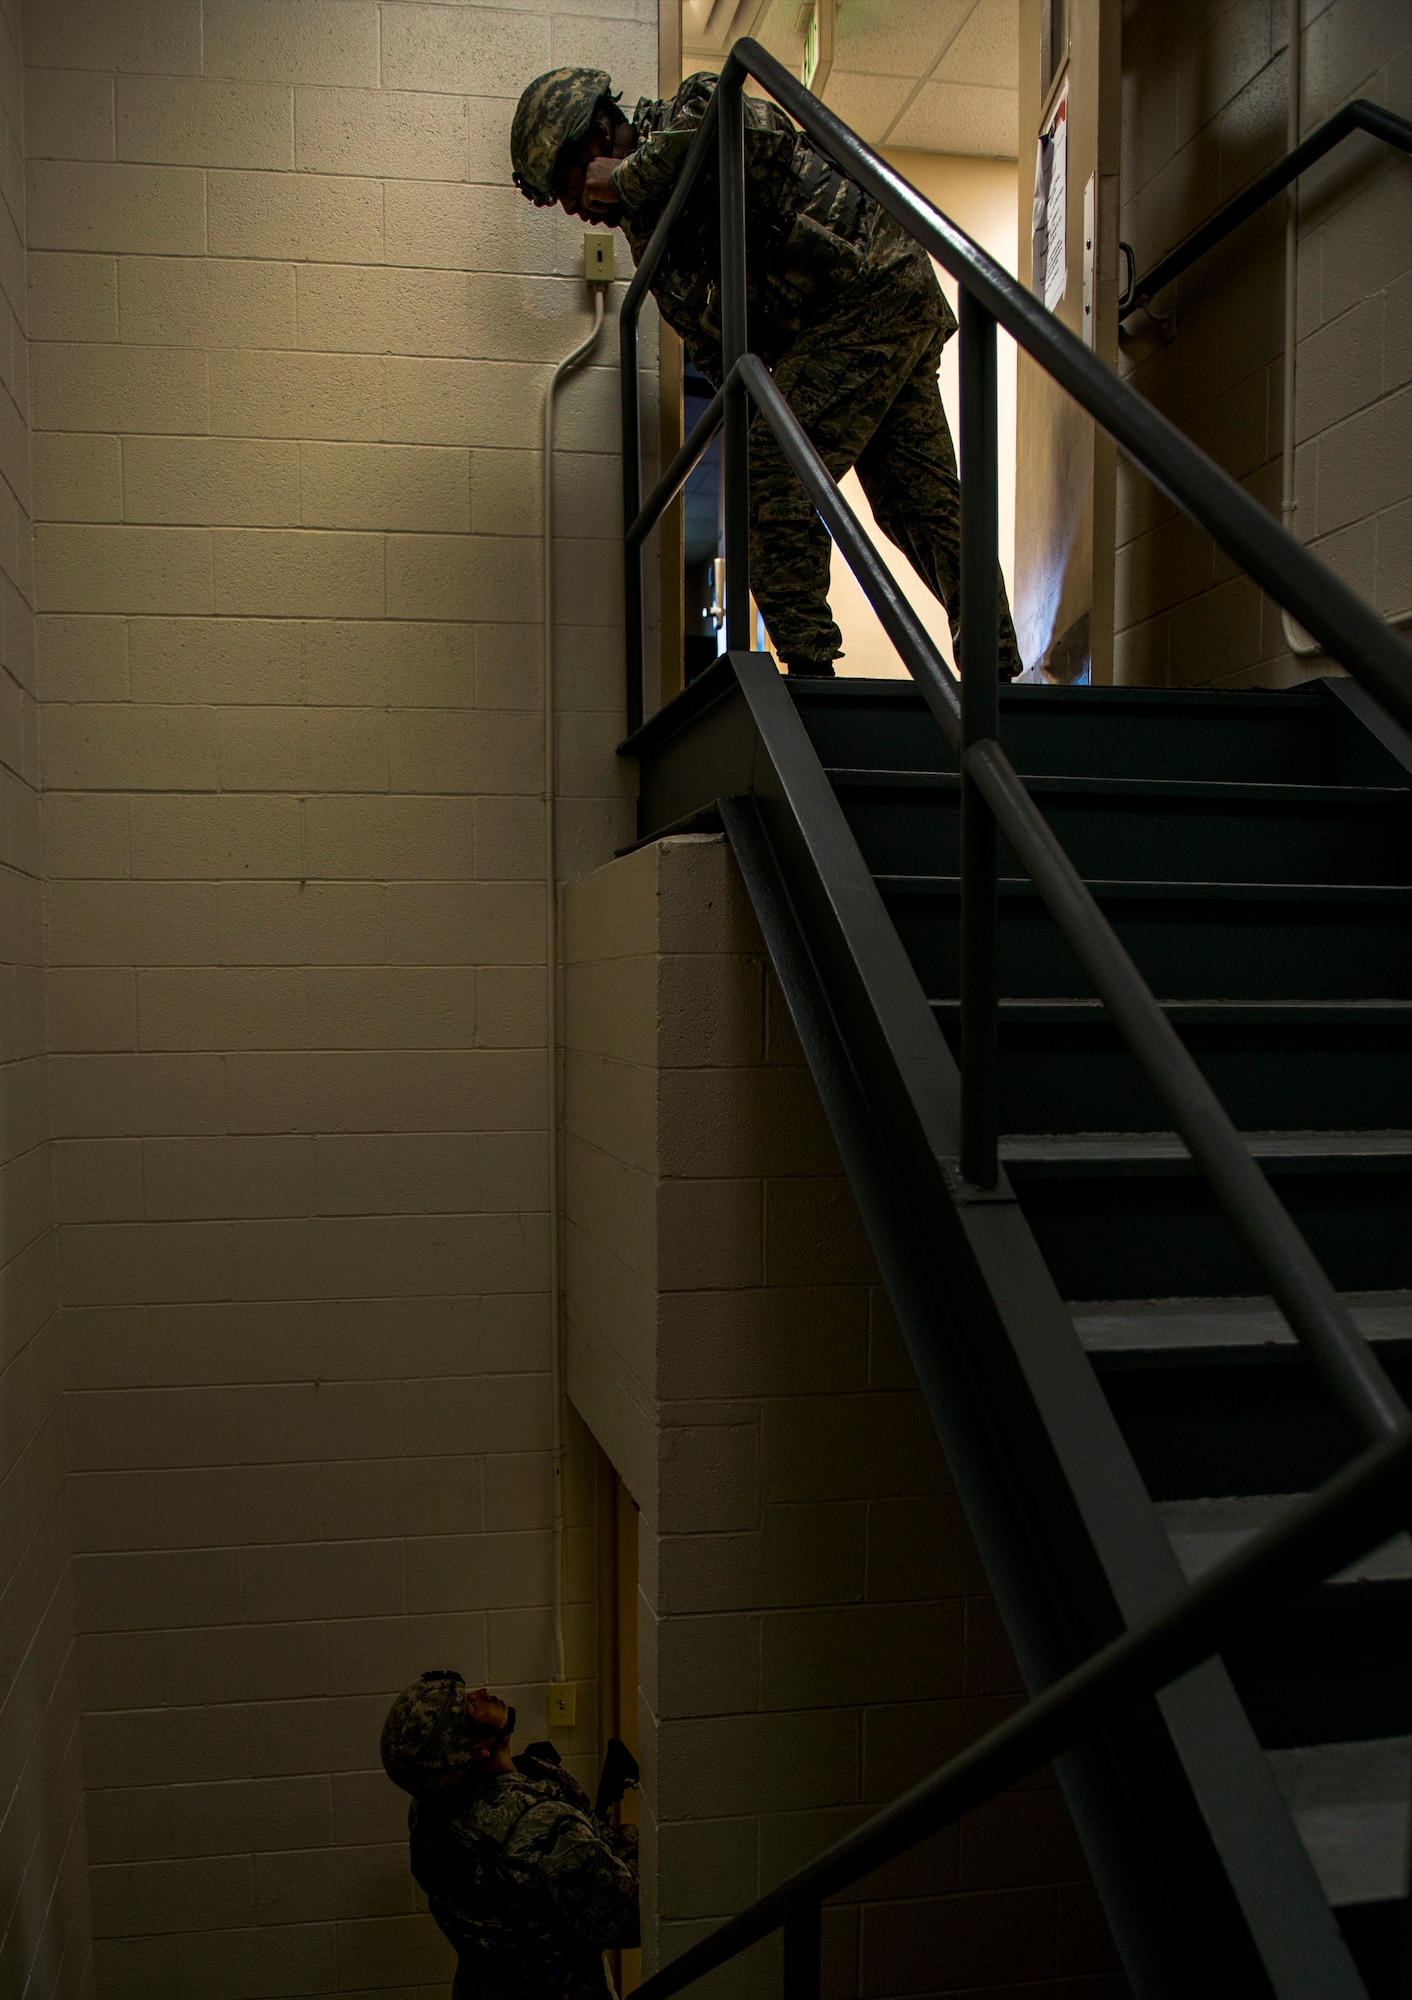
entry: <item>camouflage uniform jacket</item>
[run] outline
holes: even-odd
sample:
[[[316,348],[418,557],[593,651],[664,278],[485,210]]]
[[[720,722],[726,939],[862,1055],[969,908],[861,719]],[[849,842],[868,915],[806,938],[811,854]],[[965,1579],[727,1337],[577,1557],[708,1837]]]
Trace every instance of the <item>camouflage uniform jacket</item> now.
[[[859,286],[905,289],[946,338],[956,325],[923,251],[867,194],[846,178],[774,104],[748,96],[744,97],[749,331],[751,347],[772,364],[801,330],[827,318]],[[689,357],[713,382],[721,380],[718,179],[714,159],[705,163],[651,286],[660,310],[685,343]],[[642,99],[632,115],[638,146],[614,171],[612,181],[624,210],[621,222],[636,261],[641,259],[665,206],[718,79],[701,71],[686,79],[671,101]]]
[[[611,1831],[592,1816],[587,1798],[569,1774],[547,1759],[522,1755],[518,1772],[413,1803],[409,1816],[412,1873],[427,1896],[432,1915],[459,1955],[456,2000],[606,2000],[611,1991],[602,1956],[604,1949],[634,1947],[640,1939],[635,1826]]]

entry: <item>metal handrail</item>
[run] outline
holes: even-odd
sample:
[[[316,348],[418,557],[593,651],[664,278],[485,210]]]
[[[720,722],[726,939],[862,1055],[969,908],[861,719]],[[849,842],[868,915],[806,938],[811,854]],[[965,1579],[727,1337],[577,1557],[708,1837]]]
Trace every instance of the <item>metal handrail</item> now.
[[[753,402],[845,557],[958,757],[962,779],[961,1174],[981,1188],[999,1184],[996,1108],[998,833],[1003,831],[1355,1434],[1375,1448],[1281,1528],[1218,1574],[1230,1588],[1199,1586],[1166,1612],[1104,1650],[924,1787],[930,1809],[952,1818],[1008,1779],[983,1782],[1012,1752],[1007,1731],[1018,1727],[1037,1764],[1076,1741],[1107,1701],[1136,1700],[1214,1652],[1231,1635],[1230,1612],[1248,1608],[1251,1578],[1284,1577],[1337,1511],[1349,1480],[1379,1480],[1392,1463],[1405,1485],[1412,1421],[1396,1390],[998,743],[995,325],[1002,325],[1123,445],[1124,449],[1400,718],[1412,723],[1412,655],[1378,617],[947,219],[939,214],[756,44],[742,40],[732,50],[622,308],[625,560],[629,728],[642,720],[642,542],[718,429],[724,427],[728,650],[748,650],[747,426]],[[742,85],[754,75],[824,150],[960,280],[962,515],[961,689],[763,364],[747,347]],[[643,505],[638,460],[637,311],[713,139],[720,155],[723,380],[720,391]],[[835,1888],[878,1863],[890,1834],[863,1830],[646,1983],[644,1996],[671,1993],[775,1928],[785,1928],[787,1993],[818,1993],[818,1902],[844,1849],[857,1865]],[[1380,1486],[1382,1528],[1396,1521],[1393,1488]],[[891,1855],[943,1822],[940,1818],[901,1838]]]
[[[738,364],[754,399],[950,741],[959,751],[963,773],[978,789],[1214,1192],[1269,1284],[1273,1296],[1357,1435],[1373,1442],[1409,1421],[1403,1402],[1226,1112],[994,737],[967,740],[955,680],[761,362],[750,355]],[[962,853],[962,1163],[995,1158],[994,1049],[996,1013],[993,923],[966,917],[967,899],[978,898],[985,913],[997,894],[994,856],[974,849]],[[984,1078],[965,1073],[979,1046]],[[967,600],[962,593],[962,648],[966,651]],[[962,487],[963,524],[975,504]],[[963,416],[968,354],[962,347]],[[988,679],[995,679],[994,641]]]
[[[1348,102],[1280,160],[1239,192],[1132,284],[1118,302],[1120,322],[1148,306],[1156,294],[1262,208],[1272,198],[1358,129],[1405,152],[1412,153],[1412,123],[1364,98]]]
[[[727,527],[743,512],[746,481],[741,439],[730,436],[729,413],[748,390],[860,582],[958,756],[963,776],[962,927],[962,1171],[979,1186],[994,1186],[998,1177],[995,1073],[997,1032],[995,823],[1003,829],[1286,1316],[1358,1436],[1376,1440],[1408,1421],[1404,1404],[1230,1119],[1023,786],[994,735],[995,637],[976,628],[993,590],[962,591],[962,651],[971,708],[949,672],[758,357],[743,353],[646,507],[637,506],[635,465],[626,568],[640,582],[641,538],[691,467],[724,412]],[[962,267],[962,538],[977,574],[995,575],[995,490],[982,471],[995,461],[993,326],[1000,317],[972,287],[967,258],[975,259],[1015,330],[1098,380],[1095,401],[1115,407],[1130,431],[1144,418],[1160,427],[1148,442],[1153,463],[1189,475],[1216,488],[1215,505],[1234,503],[1236,554],[1251,540],[1249,516],[1292,570],[1315,569],[1335,602],[1344,597],[1397,658],[1408,715],[1412,719],[1412,655],[1386,626],[1193,446],[1138,398],[981,251],[910,189],[843,126],[849,146],[836,145],[838,121],[756,45],[743,41],[732,50],[661,221],[623,303],[622,320],[632,330],[640,302],[718,124],[714,108],[741,98],[745,74],[755,74],[802,123],[829,123],[830,151],[864,154],[899,191],[898,207],[923,210],[929,232]],[[728,644],[743,650],[749,640],[730,631],[748,602],[742,530],[726,558]],[[744,232],[722,244],[738,268],[723,293],[744,300]],[[743,181],[738,170],[721,174],[723,224],[728,203],[743,214]],[[636,365],[624,372],[623,397],[636,408]],[[629,685],[640,656],[640,627],[629,639]],[[1344,663],[1366,664],[1355,645]]]
[[[636,515],[630,518],[625,533],[626,546],[630,551],[638,547],[687,478],[722,426],[725,402],[724,390],[719,390]]]
[[[636,319],[641,302],[709,147],[719,102],[753,76],[847,175],[877,200],[1112,437],[1141,469],[1210,535],[1406,728],[1412,728],[1412,651],[1368,605],[1273,519],[1249,494],[1103,362],[972,239],[935,208],[760,46],[746,38],[731,49],[670,199],[622,304],[620,335],[624,429],[624,520],[633,522],[640,510]],[[627,714],[629,733],[642,722],[642,626],[640,564],[626,564]]]
[[[1369,1450],[1236,1553],[1209,1570],[1151,1618],[1109,1643],[979,1740],[647,1979],[636,1990],[639,2000],[664,2000],[777,1930],[788,1928],[818,1906],[1123,1715],[1143,1699],[1195,1668],[1285,1602],[1350,1564],[1404,1521],[1412,1507],[1412,1433],[1405,1433]],[[818,1995],[818,1980],[791,1988],[787,1962],[785,1996]]]

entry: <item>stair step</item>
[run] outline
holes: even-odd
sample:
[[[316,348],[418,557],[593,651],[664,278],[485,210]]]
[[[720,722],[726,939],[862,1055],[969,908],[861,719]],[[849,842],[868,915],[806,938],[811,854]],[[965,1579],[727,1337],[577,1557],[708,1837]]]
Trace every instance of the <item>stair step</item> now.
[[[1243,883],[1188,881],[1123,881],[1090,879],[1088,886],[1152,989],[1174,1000],[1220,997],[1227,1001],[1400,999],[1412,994],[1412,888],[1406,884]],[[1092,990],[1031,883],[1007,878],[999,883],[999,984],[1007,999],[1052,1000],[1087,994]],[[883,873],[874,877],[925,990],[939,999],[959,993],[959,877],[946,874]]]
[[[1278,1494],[1202,1498],[1160,1503],[1157,1509],[1186,1578],[1192,1582],[1280,1519],[1299,1499],[1298,1495]],[[1412,1582],[1412,1537],[1403,1532],[1364,1554],[1328,1581],[1334,1585]]]
[[[1089,878],[1086,885],[1097,900],[1120,905],[1149,902],[1313,905],[1337,907],[1349,902],[1398,913],[1412,909],[1412,886],[1405,884],[1337,884],[1286,882],[1230,882],[1222,880]],[[934,873],[882,872],[875,878],[882,893],[901,899],[960,896],[960,876]],[[1038,892],[1026,878],[1004,877],[998,885],[1002,901],[1040,900]]]
[[[1117,1357],[1182,1359],[1194,1351],[1280,1348],[1295,1349],[1299,1343],[1272,1299],[1258,1296],[1249,1298],[1174,1299],[1075,1303],[1071,1309],[1081,1343],[1090,1354]],[[1412,1347],[1412,1290],[1355,1294],[1342,1298],[1360,1332],[1371,1342],[1400,1342]]]
[[[1267,1752],[1274,1775],[1333,1907],[1402,1900],[1408,1894],[1409,1799],[1412,1795],[1412,1735],[1357,1742],[1300,1746]]]
[[[1262,1274],[1195,1162],[1172,1133],[1010,1135],[1001,1140],[1001,1159],[1047,1263],[1065,1297],[1169,1297],[1180,1293],[1230,1297],[1259,1290]],[[1315,1132],[1246,1134],[1253,1153],[1338,1291],[1398,1290],[1412,1282],[1412,1242],[1406,1223],[1412,1151],[1401,1133]]]
[[[1176,1026],[1265,1026],[1308,1025],[1368,1027],[1389,1026],[1412,1027],[1412,1001],[1401,999],[1224,1000],[1219,998],[1159,998],[1159,1003]],[[998,1003],[1001,1026],[1087,1026],[1110,1019],[1103,1001],[1095,997],[1042,998],[1004,998]],[[960,1020],[960,999],[947,998],[930,1001],[935,1016],[948,1025]]]
[[[1409,784],[1271,784],[1255,778],[1091,778],[1075,772],[1032,771],[1024,773],[1024,783],[1034,798],[1163,798],[1209,798],[1223,803],[1246,798],[1255,806],[1319,806],[1379,804],[1407,806]],[[960,776],[953,770],[900,770],[891,764],[825,764],[824,771],[836,788],[875,788],[897,792],[930,792],[953,801],[960,790]]]
[[[1030,1178],[1108,1177],[1118,1172],[1125,1178],[1197,1173],[1184,1141],[1174,1131],[1092,1132],[1001,1135],[1000,1159],[1011,1172]],[[1302,1131],[1246,1132],[1240,1136],[1267,1173],[1404,1172],[1412,1168],[1412,1131]]]
[[[1155,802],[1193,800],[1224,804],[1247,802],[1253,806],[1295,805],[1304,809],[1338,805],[1384,807],[1395,813],[1406,809],[1412,785],[1349,785],[1184,778],[1111,777],[1031,771],[1024,774],[1026,787],[1034,798],[1089,798],[1105,801],[1136,799]],[[956,771],[897,769],[889,766],[829,765],[824,770],[837,791],[876,790],[903,797],[918,794],[954,804],[960,793],[960,777]]]
[[[1283,1606],[1222,1649],[1225,1662],[1260,1742],[1268,1748],[1385,1736],[1412,1727],[1412,1541],[1404,1531],[1363,1553],[1338,1573]],[[1156,1507],[1184,1573],[1191,1582],[1274,1524],[1301,1496],[1292,1492],[1160,1500]]]
[[[1339,720],[1321,691],[1233,691],[1088,688],[1077,690],[1020,686],[1000,690],[1001,740],[1018,771],[1314,784],[1339,776]],[[954,771],[955,762],[938,725],[910,680],[880,681],[841,677],[830,683],[790,685],[799,713],[824,764]]]
[[[1026,777],[1027,787],[1067,854],[1085,876],[1118,879],[1215,879],[1233,881],[1405,883],[1412,858],[1408,787],[1257,784],[1185,779],[1135,779],[1036,774]],[[828,773],[870,870],[905,871],[919,866],[945,872],[959,868],[959,777],[954,774],[835,768]],[[1000,871],[1015,878],[1023,873],[1008,844],[1001,840]]]
[[[1205,1502],[1212,1496],[1298,1495],[1320,1485],[1359,1449],[1313,1365],[1268,1295],[1218,1297],[1085,1300],[1070,1305],[1075,1327],[1154,1503]],[[1412,1291],[1402,1288],[1340,1294],[1356,1326],[1376,1349],[1403,1397],[1412,1403]]]
[[[1386,1119],[1390,1105],[1412,1104],[1412,1005],[1405,1001],[1344,1002],[1222,1001],[1164,1001],[1168,1017],[1233,1120],[1244,1130],[1374,1128]],[[1079,1130],[1150,1131],[1165,1125],[1168,1116],[1108,1013],[1096,999],[1003,1000],[998,1018],[998,1117],[1002,1130],[1059,1133]],[[956,1000],[937,1000],[931,1010],[955,1055],[960,1053],[960,1005]]]
[[[1412,1731],[1412,1585],[1404,1578],[1368,1578],[1356,1583],[1325,1583],[1306,1592],[1224,1647],[1222,1656],[1259,1741],[1267,1750],[1334,1741],[1370,1740]]]
[[[1134,844],[1098,866],[1082,855],[1092,889],[1154,991],[1166,996],[1195,1057],[1214,1073],[1263,1064],[1267,1081],[1222,1096],[1279,1176],[1279,1190],[1407,1393],[1412,1386],[1404,1162],[1397,1142],[1376,1133],[1407,1105],[1395,1085],[1412,1026],[1412,885],[1400,859],[1407,773],[1327,687],[1292,693],[1008,688],[1000,696],[1000,739],[1043,809],[1101,831],[1123,822],[1173,834],[1143,861]],[[1134,1088],[1128,1059],[1030,883],[1015,868],[1001,887],[1002,1090],[1014,1089],[1002,1126],[1018,1193],[1053,1277],[1079,1310],[1095,1373],[1130,1444],[1138,1471],[1172,1522],[1193,1568],[1264,1520],[1280,1495],[1309,1490],[1358,1449],[1178,1143],[1164,1130],[1169,1114],[1133,1098],[1114,1116],[1082,1066],[1107,1064],[1115,1103]],[[1365,1560],[1359,1580],[1313,1591],[1242,1641],[1228,1656],[1260,1741],[1279,1751],[1312,1847],[1339,1848],[1348,1862],[1350,1814],[1393,1810],[1405,1795],[1404,1772],[1389,1784],[1378,1746],[1412,1744],[1412,1581],[1403,1549]],[[899,837],[887,821],[915,813],[926,839],[954,829],[955,763],[942,732],[909,682],[788,682],[796,712],[825,764],[836,767],[838,797],[858,830],[875,811],[879,836]],[[691,746],[672,737],[668,719],[645,763],[643,833],[779,775],[736,705],[704,689]],[[958,872],[937,846],[874,853],[875,878],[944,1032],[954,1032],[957,988]],[[1370,1913],[1376,1920],[1405,1891],[1402,1868],[1383,1878],[1354,1864],[1329,1884],[1346,1927]],[[804,917],[818,888],[804,838],[774,855],[811,946],[836,945]],[[1021,1082],[1066,1068],[1071,1107],[1051,1122],[1049,1100],[1025,1099],[1009,1059],[1022,1036],[1027,1068]],[[1182,844],[1227,819],[1269,843],[1256,880],[1248,852]],[[1341,815],[1376,819],[1377,849],[1353,867]]]
[[[1412,1134],[1385,1128],[1412,1100],[1412,795],[1397,756],[1350,722],[1325,687],[1288,697],[1015,688],[1002,692],[1000,738],[1039,807],[1343,1295],[1356,1322],[1412,1400],[1412,1318],[1405,1198]],[[1001,1156],[1052,1275],[1077,1305],[1075,1323],[1188,1578],[1197,1577],[1267,1528],[1359,1448],[1272,1299],[1252,1295],[1263,1282],[1014,856],[1001,847],[999,1020]],[[1365,1975],[1381,1993],[1390,1912],[1405,1898],[1412,1738],[1412,1539],[1403,1531],[1233,1642],[1223,1657]],[[948,1042],[959,1039],[959,783],[954,756],[913,688],[841,681],[798,690],[796,704]]]

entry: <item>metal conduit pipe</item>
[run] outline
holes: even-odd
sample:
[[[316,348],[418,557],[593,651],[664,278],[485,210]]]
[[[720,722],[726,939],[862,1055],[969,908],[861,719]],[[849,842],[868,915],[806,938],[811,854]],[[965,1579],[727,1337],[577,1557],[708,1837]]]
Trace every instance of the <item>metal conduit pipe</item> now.
[[[551,1346],[553,1577],[553,1680],[563,1682],[566,1676],[563,1612],[563,1289],[561,1239],[561,1127],[559,932],[556,866],[557,735],[554,632],[554,530],[553,485],[556,397],[561,382],[591,354],[604,325],[606,284],[594,282],[594,324],[586,338],[556,365],[546,389],[542,423],[542,588],[544,748],[543,781],[544,827],[543,917],[544,923],[546,1026],[546,1100],[548,1151],[548,1263]]]
[[[1296,534],[1295,457],[1298,314],[1298,179],[1294,179],[1286,190],[1282,396],[1282,471],[1281,520],[1288,533]],[[1286,152],[1293,151],[1300,139],[1302,83],[1302,0],[1287,0],[1287,113]],[[1299,657],[1319,657],[1324,649],[1282,607],[1281,612],[1282,635],[1291,653]]]

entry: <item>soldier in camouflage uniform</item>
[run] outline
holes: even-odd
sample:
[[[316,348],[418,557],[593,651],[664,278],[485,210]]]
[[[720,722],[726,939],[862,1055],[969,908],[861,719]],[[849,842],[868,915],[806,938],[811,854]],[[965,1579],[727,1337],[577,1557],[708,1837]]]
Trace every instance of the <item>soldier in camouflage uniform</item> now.
[[[840,173],[776,106],[745,97],[749,336],[835,479],[855,466],[877,521],[945,606],[959,645],[959,485],[954,451],[936,380],[941,350],[957,325],[926,254],[875,201]],[[606,72],[568,67],[537,78],[521,96],[510,135],[515,182],[539,206],[559,204],[572,216],[622,227],[636,259],[641,257],[662,214],[717,79],[706,72],[688,77],[671,101],[642,99],[629,122],[621,116]],[[830,539],[762,417],[750,432],[751,582],[776,647],[790,672],[832,675],[842,638],[827,605]],[[714,162],[701,172],[651,286],[663,316],[682,338],[690,359],[714,385],[722,380],[718,195]],[[1000,672],[1008,680],[1022,665],[1001,579],[999,583]]]
[[[603,1951],[637,1945],[640,1936],[635,1825],[612,1829],[593,1816],[588,1800],[548,1743],[532,1745],[516,1759],[509,1752],[515,1712],[486,1689],[471,1691],[453,1670],[428,1670],[393,1702],[382,1733],[381,1754],[386,1773],[414,1799],[409,1812],[412,1871],[439,1926],[459,1955],[452,2000],[609,2000],[612,1991]]]

